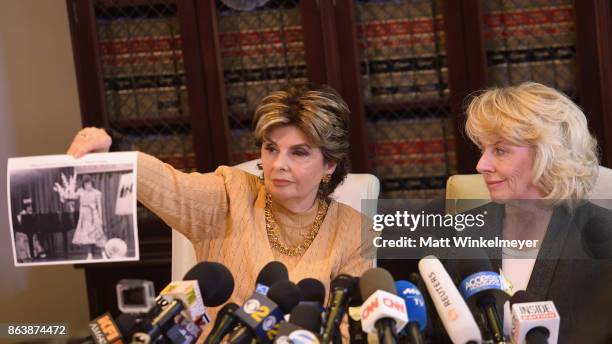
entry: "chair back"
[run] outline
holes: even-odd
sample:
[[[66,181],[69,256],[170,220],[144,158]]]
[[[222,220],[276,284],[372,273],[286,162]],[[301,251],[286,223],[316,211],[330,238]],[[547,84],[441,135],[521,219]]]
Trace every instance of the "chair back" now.
[[[455,175],[448,178],[446,188],[446,198],[447,202],[446,207],[448,213],[454,214],[466,211],[482,205],[490,201],[490,196],[482,175],[478,174],[467,174],[465,175]],[[599,166],[598,177],[594,187],[589,196],[589,200],[593,203],[608,209],[612,209],[612,169],[601,166]]]

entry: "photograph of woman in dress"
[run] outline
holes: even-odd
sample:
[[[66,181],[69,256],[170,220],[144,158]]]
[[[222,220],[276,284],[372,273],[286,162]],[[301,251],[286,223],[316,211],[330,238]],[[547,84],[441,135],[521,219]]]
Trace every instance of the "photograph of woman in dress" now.
[[[104,259],[108,258],[103,250],[107,240],[106,234],[103,228],[102,213],[102,193],[94,187],[94,182],[90,175],[83,175],[82,182],[83,187],[78,189],[76,193],[76,197],[79,201],[79,217],[76,229],[72,241],[74,245],[89,245],[89,251],[86,259],[89,260],[93,259],[96,251],[100,251],[100,257]]]

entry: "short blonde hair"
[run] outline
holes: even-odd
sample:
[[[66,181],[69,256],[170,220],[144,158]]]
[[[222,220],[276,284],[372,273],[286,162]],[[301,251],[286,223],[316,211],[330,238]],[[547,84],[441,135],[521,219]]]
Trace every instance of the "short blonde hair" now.
[[[531,182],[545,194],[545,198],[555,204],[565,204],[571,209],[575,208],[582,200],[586,199],[596,180],[599,166],[597,143],[595,139],[589,132],[586,118],[581,109],[562,93],[554,89],[535,82],[526,82],[516,86],[488,89],[473,98],[467,109],[466,133],[475,144],[481,147],[483,140],[498,138],[517,144],[529,145],[535,149],[534,174]]]
[[[295,126],[303,133],[310,142],[320,148],[326,162],[336,162],[336,168],[329,183],[321,183],[319,187],[319,195],[326,199],[345,178],[350,167],[349,152],[349,110],[347,105],[338,93],[329,86],[297,85],[290,85],[280,90],[273,92],[264,98],[256,110],[253,119],[255,139],[258,147],[261,148],[262,142],[273,129],[284,126]]]

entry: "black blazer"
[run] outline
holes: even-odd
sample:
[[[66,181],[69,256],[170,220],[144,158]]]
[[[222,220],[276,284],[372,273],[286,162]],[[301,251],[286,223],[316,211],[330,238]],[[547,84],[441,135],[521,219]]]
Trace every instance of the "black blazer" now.
[[[599,217],[599,223],[606,223],[608,241],[612,239],[612,211],[587,202],[571,213],[564,207],[556,207],[550,221],[526,290],[538,299],[553,301],[561,317],[559,343],[597,342],[596,334],[589,338],[576,338],[579,329],[589,328],[591,324],[586,320],[592,318],[595,306],[606,295],[597,295],[603,292],[612,293],[612,285],[609,285],[612,275],[612,261],[608,259],[598,259],[594,257],[584,237],[585,231],[590,229],[593,217]],[[505,206],[491,203],[485,206],[493,221],[492,227],[501,238]],[[497,272],[501,264],[501,252],[493,258],[493,267]],[[612,325],[612,312],[606,315]]]
[[[559,343],[612,343],[603,331],[612,331],[612,303],[606,314],[597,314],[596,311],[602,300],[610,299],[612,292],[612,261],[608,259],[594,259],[583,239],[584,232],[590,224],[589,220],[596,215],[606,223],[608,240],[612,240],[612,211],[587,202],[579,207],[572,213],[563,207],[555,208],[541,246],[526,290],[541,301],[553,300],[561,318]],[[475,214],[487,213],[485,221],[487,229],[484,236],[496,236],[501,238],[505,206],[494,203],[489,203],[468,212]],[[381,267],[389,268],[396,278],[406,278],[407,271],[419,271],[416,267],[417,260],[381,261]],[[445,334],[442,326],[432,304],[428,304],[428,311],[430,318],[430,326],[429,335],[433,343],[443,343],[450,342]],[[501,249],[488,251],[495,272],[501,267]],[[460,281],[453,259],[443,261],[449,273],[455,280]],[[601,329],[593,328],[595,321],[611,324]],[[499,315],[503,318],[503,309],[500,304],[498,308]],[[469,235],[467,230],[459,234]]]

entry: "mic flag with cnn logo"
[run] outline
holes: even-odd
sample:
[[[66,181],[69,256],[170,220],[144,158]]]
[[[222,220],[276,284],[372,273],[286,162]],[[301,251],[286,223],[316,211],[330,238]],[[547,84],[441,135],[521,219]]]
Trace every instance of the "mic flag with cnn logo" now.
[[[377,290],[361,305],[361,319],[363,331],[369,333],[375,330],[375,325],[378,320],[385,318],[390,318],[396,321],[396,331],[399,333],[407,323],[408,319],[406,307],[404,300],[400,297],[389,292],[381,290]]]

